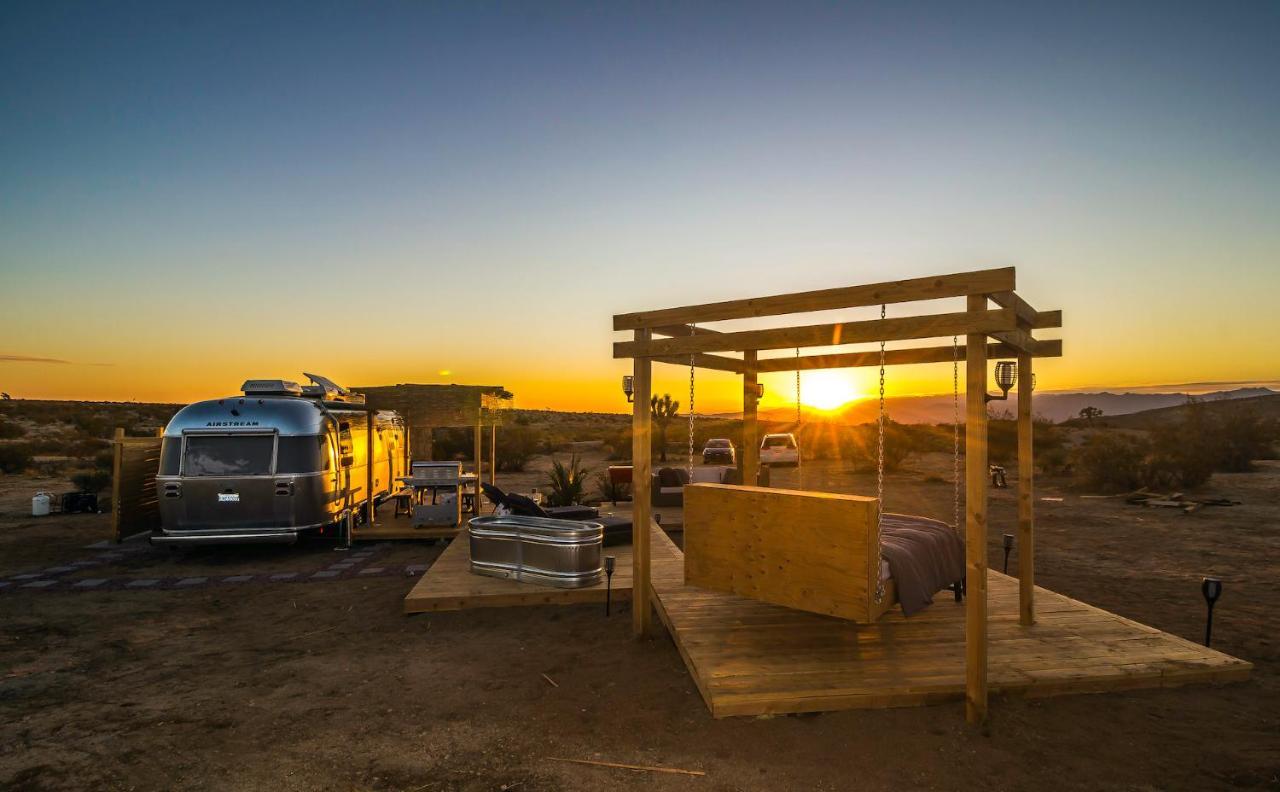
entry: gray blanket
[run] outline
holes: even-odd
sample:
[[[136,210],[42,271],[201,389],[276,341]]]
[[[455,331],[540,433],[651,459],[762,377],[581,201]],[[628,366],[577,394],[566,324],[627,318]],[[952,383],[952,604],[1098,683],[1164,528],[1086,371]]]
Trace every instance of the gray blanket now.
[[[883,557],[895,582],[898,598],[905,616],[910,616],[933,602],[933,594],[965,577],[965,542],[954,529],[942,522],[923,517],[885,513],[881,522],[881,544]]]

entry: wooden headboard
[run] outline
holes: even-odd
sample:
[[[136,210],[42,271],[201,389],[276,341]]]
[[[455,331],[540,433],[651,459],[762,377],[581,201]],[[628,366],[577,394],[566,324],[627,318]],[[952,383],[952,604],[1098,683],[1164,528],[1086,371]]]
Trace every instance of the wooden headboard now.
[[[779,605],[866,623],[876,620],[888,606],[888,599],[876,606],[874,594],[880,557],[875,544],[877,500],[869,497],[719,484],[689,484],[684,491],[685,582],[690,585],[731,593]]]

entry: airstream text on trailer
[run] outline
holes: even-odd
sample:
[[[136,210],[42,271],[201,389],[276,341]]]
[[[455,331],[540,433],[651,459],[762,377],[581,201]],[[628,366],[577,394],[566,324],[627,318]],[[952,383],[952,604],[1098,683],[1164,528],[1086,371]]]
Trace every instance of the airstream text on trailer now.
[[[398,478],[406,473],[408,454],[405,425],[396,412],[367,410],[363,398],[317,375],[307,374],[314,384],[303,386],[284,380],[250,380],[243,383],[243,395],[194,403],[177,412],[164,431],[157,484],[162,526],[152,543],[174,545],[295,542],[300,534],[338,525],[360,513],[369,496],[368,466],[372,461],[373,497],[378,503],[395,493]],[[370,424],[374,433],[370,461],[368,437]]]

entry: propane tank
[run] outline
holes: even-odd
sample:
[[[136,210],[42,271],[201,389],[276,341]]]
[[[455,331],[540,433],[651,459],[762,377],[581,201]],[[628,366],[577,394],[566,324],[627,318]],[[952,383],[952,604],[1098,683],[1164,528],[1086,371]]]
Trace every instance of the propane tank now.
[[[47,516],[51,513],[52,496],[46,492],[38,492],[32,499],[32,516]]]

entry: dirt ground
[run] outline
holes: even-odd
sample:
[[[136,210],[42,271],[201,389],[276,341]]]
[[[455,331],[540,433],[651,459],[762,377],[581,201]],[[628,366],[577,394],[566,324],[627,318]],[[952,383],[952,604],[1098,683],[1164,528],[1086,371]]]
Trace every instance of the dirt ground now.
[[[1260,473],[1216,476],[1205,491],[1239,499],[1244,505],[1190,513],[1126,505],[1119,499],[1087,499],[1047,482],[1036,495],[1063,499],[1038,502],[1038,583],[1186,638],[1201,639],[1204,620],[1200,576],[1217,574],[1226,584],[1215,620],[1214,647],[1256,663],[1253,680],[1235,685],[1027,700],[996,698],[985,729],[966,727],[962,705],[755,719],[711,720],[669,638],[633,641],[625,614],[605,619],[599,607],[545,607],[402,616],[399,602],[441,547],[414,542],[341,551],[322,540],[291,548],[218,548],[177,555],[138,543],[87,550],[107,535],[106,515],[29,516],[30,496],[39,489],[65,489],[63,482],[0,476],[0,584],[0,707],[0,789],[585,790],[607,787],[686,790],[1001,789],[1151,789],[1280,788],[1280,664],[1275,633],[1280,605],[1280,466],[1270,462]],[[886,481],[888,508],[950,518],[951,484],[925,481],[924,473],[949,474],[949,459],[939,454]],[[808,487],[870,494],[874,480],[815,463],[803,472]],[[991,566],[1001,567],[1000,534],[1014,530],[1014,489],[992,495]],[[554,756],[702,770],[704,777],[636,773],[550,761]],[[505,482],[526,490],[534,476]]]

